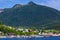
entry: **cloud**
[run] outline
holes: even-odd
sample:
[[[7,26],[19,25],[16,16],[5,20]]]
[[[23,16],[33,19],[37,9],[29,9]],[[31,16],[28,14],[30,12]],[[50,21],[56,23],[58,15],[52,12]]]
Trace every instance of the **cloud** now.
[[[43,5],[44,5],[54,8],[58,10],[60,10],[60,0],[44,0],[45,2],[40,3]]]

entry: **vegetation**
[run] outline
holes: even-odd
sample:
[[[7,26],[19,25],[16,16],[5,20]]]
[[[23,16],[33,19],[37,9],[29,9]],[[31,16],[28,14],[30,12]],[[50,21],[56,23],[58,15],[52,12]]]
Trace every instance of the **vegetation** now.
[[[15,35],[31,35],[34,34],[37,35],[38,33],[41,32],[40,30],[42,30],[42,32],[47,32],[47,33],[52,32],[52,33],[60,33],[60,11],[57,10],[49,7],[43,6],[42,5],[38,5],[32,2],[28,3],[27,5],[20,5],[18,4],[12,7],[12,8],[6,8],[6,9],[4,9],[4,11],[0,13],[0,20],[2,23],[0,23],[0,31],[2,31],[4,34],[14,33]],[[17,30],[16,28],[23,28],[24,30],[23,31]],[[27,32],[24,31],[26,29],[30,30]],[[6,26],[6,25],[9,25],[9,26]],[[32,31],[30,31],[31,29]],[[5,24],[3,25],[3,24]],[[10,26],[12,26],[10,27]],[[36,31],[36,32],[35,31]]]
[[[52,30],[54,29],[50,30],[41,29],[39,30],[40,29],[32,28],[28,28],[28,32],[24,30],[26,30],[26,28],[23,28],[23,30],[19,30],[13,27],[11,27],[0,24],[0,31],[4,33],[5,36],[5,34],[10,35],[38,35],[39,33],[40,32],[44,33],[42,32],[47,33],[51,33],[49,32],[53,33],[57,33],[56,34],[60,33],[60,30]],[[42,30],[43,31],[39,31],[41,30]],[[13,34],[10,34],[11,33]]]
[[[19,26],[26,27],[26,26],[30,28],[31,27],[41,28],[43,25],[43,27],[47,27],[47,29],[60,29],[60,11],[57,10],[52,8],[40,5],[38,5],[32,2],[31,2],[26,5],[20,5],[18,4],[12,7],[13,8],[9,8],[3,9],[5,10],[1,13],[0,14],[0,22],[1,20],[3,24],[16,27],[17,26]],[[17,8],[17,6],[18,6],[18,7]]]
[[[15,28],[6,26],[1,24],[0,25],[0,31],[3,32],[3,33],[8,35],[10,33],[15,33],[12,35],[16,34],[14,35],[27,35],[38,34],[38,32],[31,31],[27,32],[26,31],[24,32]]]

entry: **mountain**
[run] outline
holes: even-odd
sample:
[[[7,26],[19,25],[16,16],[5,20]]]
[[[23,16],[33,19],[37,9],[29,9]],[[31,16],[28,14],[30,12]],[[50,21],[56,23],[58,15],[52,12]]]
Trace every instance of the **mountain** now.
[[[53,29],[52,28],[56,29],[60,29],[60,11],[57,10],[46,6],[36,4],[33,2],[29,2],[29,3],[25,5],[21,5],[19,4],[15,5],[11,8],[4,9],[4,13],[3,11],[0,15],[0,20],[3,24],[11,26],[23,26],[34,27],[39,28],[44,27],[49,29],[49,28]]]
[[[3,12],[3,9],[0,9],[0,13]]]
[[[17,4],[12,7],[14,8],[19,8],[23,6],[19,4],[18,4]]]

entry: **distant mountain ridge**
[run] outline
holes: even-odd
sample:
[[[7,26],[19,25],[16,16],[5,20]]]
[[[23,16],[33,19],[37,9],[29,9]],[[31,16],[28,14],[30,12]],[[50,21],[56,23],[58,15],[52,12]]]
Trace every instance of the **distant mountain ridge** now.
[[[0,15],[0,20],[3,24],[11,26],[22,26],[35,27],[40,28],[38,27],[42,27],[53,28],[51,27],[55,28],[58,28],[59,30],[60,26],[59,28],[60,24],[60,11],[57,10],[52,8],[40,5],[38,5],[32,2],[30,2],[26,5],[23,5],[17,4],[12,7],[13,8],[4,9],[4,13],[3,11]]]
[[[17,8],[22,7],[22,5],[18,4],[17,4],[13,6],[13,8]]]
[[[0,9],[0,13],[3,12],[3,9]]]

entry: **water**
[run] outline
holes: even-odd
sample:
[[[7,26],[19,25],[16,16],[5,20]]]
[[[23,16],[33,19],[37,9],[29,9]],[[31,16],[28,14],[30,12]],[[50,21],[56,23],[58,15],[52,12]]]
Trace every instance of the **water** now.
[[[38,38],[0,38],[0,40],[60,40],[60,37],[40,37]]]

